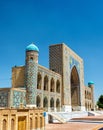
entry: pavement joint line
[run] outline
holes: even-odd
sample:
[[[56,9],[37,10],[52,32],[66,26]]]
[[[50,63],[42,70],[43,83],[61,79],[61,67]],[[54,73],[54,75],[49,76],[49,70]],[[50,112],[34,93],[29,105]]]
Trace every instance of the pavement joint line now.
[[[90,123],[103,123],[103,121],[99,121],[87,120],[74,120],[72,121],[72,120],[68,122],[77,122]]]

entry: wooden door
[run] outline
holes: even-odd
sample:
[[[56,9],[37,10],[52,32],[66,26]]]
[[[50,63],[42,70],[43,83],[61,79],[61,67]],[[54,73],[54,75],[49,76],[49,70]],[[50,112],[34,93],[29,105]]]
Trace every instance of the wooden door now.
[[[26,130],[26,117],[25,116],[22,116],[18,117],[18,130]]]

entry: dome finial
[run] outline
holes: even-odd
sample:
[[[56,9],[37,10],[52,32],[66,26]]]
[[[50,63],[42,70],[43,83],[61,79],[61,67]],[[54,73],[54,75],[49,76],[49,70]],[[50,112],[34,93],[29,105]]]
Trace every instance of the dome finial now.
[[[95,83],[93,81],[89,81],[88,84],[89,85],[93,85]]]
[[[31,44],[26,47],[26,51],[34,51],[39,52],[39,50],[37,46],[32,42]]]

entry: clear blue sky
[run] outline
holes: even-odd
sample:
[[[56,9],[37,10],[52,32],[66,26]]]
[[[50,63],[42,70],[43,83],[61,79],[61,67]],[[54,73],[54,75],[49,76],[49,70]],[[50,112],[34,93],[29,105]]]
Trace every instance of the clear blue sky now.
[[[102,83],[103,78],[102,73],[103,75],[103,0],[1,0],[0,3],[0,60],[0,87],[11,87],[11,67],[15,65],[19,66],[25,64],[25,50],[26,46],[33,42],[38,46],[40,50],[39,59],[39,64],[44,65],[42,66],[48,67],[48,45],[52,44],[64,42],[72,49],[81,57],[83,58],[84,62],[84,71],[85,85],[87,85],[90,80],[94,81],[95,85],[95,99],[97,99],[100,94],[103,94],[103,81]]]

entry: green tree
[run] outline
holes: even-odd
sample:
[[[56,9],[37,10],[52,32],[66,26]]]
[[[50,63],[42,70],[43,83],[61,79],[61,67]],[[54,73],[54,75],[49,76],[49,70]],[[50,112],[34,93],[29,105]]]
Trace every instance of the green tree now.
[[[100,95],[99,100],[98,98],[97,104],[99,108],[103,108],[103,95]]]

